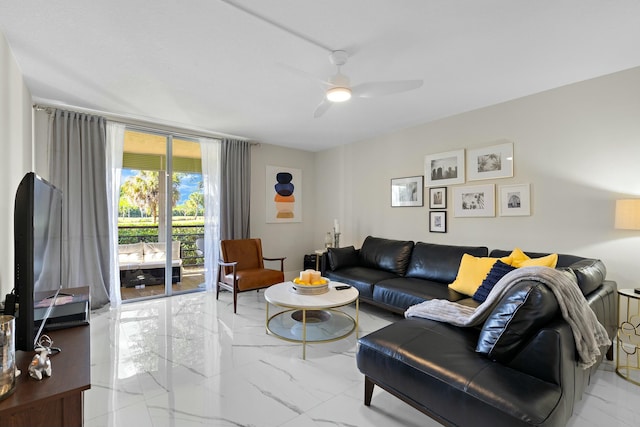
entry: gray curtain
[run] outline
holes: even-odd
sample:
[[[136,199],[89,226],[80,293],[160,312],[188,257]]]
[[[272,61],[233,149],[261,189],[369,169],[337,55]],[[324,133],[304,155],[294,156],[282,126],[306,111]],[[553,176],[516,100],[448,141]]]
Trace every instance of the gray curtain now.
[[[251,164],[251,142],[229,139],[222,139],[221,144],[220,211],[220,240],[250,238],[250,196]]]
[[[63,287],[91,286],[91,308],[98,308],[109,302],[110,270],[109,266],[110,246],[106,176],[106,138],[105,119],[101,117],[60,110],[55,110],[49,130],[49,140],[50,150],[49,161],[50,181],[63,192],[63,257],[62,275]]]

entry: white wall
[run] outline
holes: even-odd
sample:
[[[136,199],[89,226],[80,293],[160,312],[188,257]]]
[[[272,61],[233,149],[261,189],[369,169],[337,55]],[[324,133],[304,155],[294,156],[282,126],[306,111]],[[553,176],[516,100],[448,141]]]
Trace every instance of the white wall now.
[[[366,235],[448,244],[486,245],[490,248],[512,249],[515,245],[530,251],[553,251],[603,259],[608,269],[608,278],[618,281],[619,287],[639,287],[636,268],[640,251],[640,232],[613,229],[614,199],[640,196],[640,67],[625,71],[447,118],[369,140],[317,153],[315,169],[336,171],[316,184],[318,213],[314,242],[318,246],[333,217],[338,217],[342,220],[343,243],[359,247]],[[452,186],[448,187],[447,234],[429,233],[428,228],[428,202],[425,196],[425,207],[390,208],[390,179],[424,174],[424,156],[449,150],[478,148],[503,138],[514,142],[514,178],[468,182],[463,185],[494,183],[498,185],[531,183],[532,215],[525,217],[453,218]]]
[[[263,254],[267,257],[277,257],[286,256],[285,265],[285,277],[290,279],[297,275],[303,267],[304,254],[313,253],[314,249],[322,247],[320,242],[316,243],[314,238],[315,220],[315,205],[316,179],[314,153],[265,144],[252,146],[251,185],[251,219],[250,223],[251,237],[262,238]],[[275,166],[300,169],[302,173],[302,191],[301,196],[303,205],[302,222],[290,223],[266,223],[266,166]],[[296,194],[299,189],[299,183],[296,187]],[[268,266],[274,269],[275,263]],[[298,194],[296,201],[301,198]]]
[[[23,80],[21,73],[3,34],[0,32],[0,144],[2,151],[0,158],[0,200],[0,231],[0,257],[2,264],[0,271],[0,300],[4,301],[4,296],[14,288],[14,252],[13,229],[13,212],[15,193],[19,183],[25,173],[31,169],[32,159],[31,139],[32,131],[32,119],[31,96]]]

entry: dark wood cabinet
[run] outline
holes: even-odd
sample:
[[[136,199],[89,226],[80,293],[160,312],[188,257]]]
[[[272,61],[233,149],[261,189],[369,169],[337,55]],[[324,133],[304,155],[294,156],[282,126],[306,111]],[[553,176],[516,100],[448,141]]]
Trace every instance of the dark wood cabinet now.
[[[28,367],[35,352],[16,351],[16,363],[22,373],[16,380],[16,388],[12,394],[0,402],[0,426],[5,427],[37,426],[56,427],[74,427],[83,425],[83,392],[91,387],[90,368],[90,325],[85,325],[66,329],[52,331],[47,333],[54,341],[53,346],[62,348],[61,353],[51,356],[52,368],[52,376],[38,381],[29,376]]]

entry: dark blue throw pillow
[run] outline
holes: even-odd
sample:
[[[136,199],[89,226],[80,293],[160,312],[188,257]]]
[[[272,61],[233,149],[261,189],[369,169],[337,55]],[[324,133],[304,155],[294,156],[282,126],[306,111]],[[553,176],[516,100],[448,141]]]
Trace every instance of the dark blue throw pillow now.
[[[481,285],[474,294],[472,298],[477,301],[482,303],[486,300],[489,293],[498,281],[505,275],[509,272],[516,269],[516,267],[511,266],[499,260],[495,262],[495,263],[483,281]]]

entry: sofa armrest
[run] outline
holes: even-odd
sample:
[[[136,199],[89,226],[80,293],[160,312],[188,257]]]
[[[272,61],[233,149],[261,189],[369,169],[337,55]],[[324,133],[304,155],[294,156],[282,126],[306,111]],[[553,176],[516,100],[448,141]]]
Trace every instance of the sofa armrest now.
[[[578,356],[572,332],[569,325],[560,317],[544,327],[540,329],[507,365],[509,367],[550,383],[557,384],[562,384],[562,360],[568,360],[576,364]]]
[[[559,384],[561,380],[560,360],[569,360],[573,366],[577,366],[578,356],[575,344],[575,340],[569,324],[559,314],[554,320],[539,330],[507,365],[513,368],[546,381]],[[606,329],[610,339],[614,339],[617,329],[617,306],[616,281],[604,281],[599,288],[586,297],[598,320]],[[602,355],[600,359],[605,356],[606,348],[601,348]],[[597,369],[598,363],[591,369]]]
[[[263,260],[266,261],[280,261],[280,271],[283,272],[284,272],[284,259],[285,261],[286,257],[277,257],[275,258],[263,257]]]

